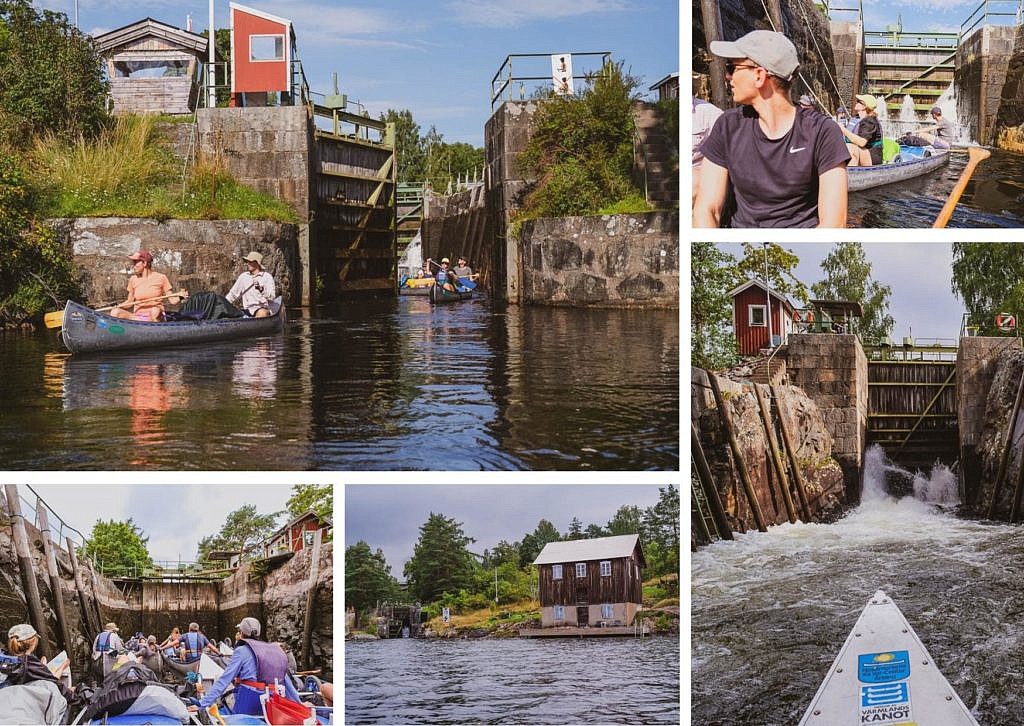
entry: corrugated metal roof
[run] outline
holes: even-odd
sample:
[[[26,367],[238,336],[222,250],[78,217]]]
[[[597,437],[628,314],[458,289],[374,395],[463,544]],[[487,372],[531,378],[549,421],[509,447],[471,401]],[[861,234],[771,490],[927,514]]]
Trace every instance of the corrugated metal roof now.
[[[638,542],[638,535],[632,534],[590,539],[553,542],[546,544],[536,559],[533,564],[547,564],[589,560],[605,559],[619,557],[627,557],[631,555]]]

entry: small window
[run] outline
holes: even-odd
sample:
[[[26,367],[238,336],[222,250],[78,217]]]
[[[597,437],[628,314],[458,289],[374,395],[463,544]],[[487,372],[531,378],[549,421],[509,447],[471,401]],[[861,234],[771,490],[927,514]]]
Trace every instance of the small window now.
[[[612,572],[611,561],[600,561],[600,572],[601,576],[611,576]]]
[[[256,62],[261,61],[279,61],[284,59],[284,35],[255,35],[250,37],[250,61]]]
[[[613,617],[613,605],[609,604],[602,604],[601,609],[601,614],[602,618],[609,619]]]
[[[564,606],[554,606],[554,619],[557,621],[563,621],[565,618],[565,611]]]
[[[586,563],[576,563],[575,567],[576,569],[576,577],[585,577],[587,573]]]
[[[748,323],[750,327],[767,327],[766,310],[766,306],[762,305],[748,305]]]
[[[552,580],[561,580],[563,577],[563,566],[560,564],[552,565]]]

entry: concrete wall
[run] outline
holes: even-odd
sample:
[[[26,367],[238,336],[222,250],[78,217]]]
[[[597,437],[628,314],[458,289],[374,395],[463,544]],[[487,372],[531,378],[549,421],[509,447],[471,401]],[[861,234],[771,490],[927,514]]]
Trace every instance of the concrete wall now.
[[[98,305],[125,298],[130,263],[126,256],[145,248],[154,255],[153,269],[165,273],[175,288],[183,287],[191,293],[204,291],[227,292],[239,274],[246,269],[240,257],[252,249],[264,255],[264,266],[274,277],[278,290],[289,304],[298,304],[300,292],[299,288],[298,229],[295,225],[255,221],[153,220],[130,218],[80,218],[52,220],[52,224],[74,255],[87,302]]]
[[[967,129],[972,139],[982,144],[992,144],[996,135],[996,118],[1001,106],[1009,63],[1014,54],[1016,29],[1010,26],[992,26],[986,25],[978,28],[960,43],[956,55],[955,85],[957,98],[957,114],[960,125]]]
[[[841,102],[852,113],[853,96],[860,92],[864,69],[864,47],[863,22],[856,21],[831,20],[829,24],[831,41],[835,60],[835,79],[841,93]]]
[[[677,307],[679,303],[679,217],[677,212],[652,212],[644,214],[555,218],[531,220],[523,224],[518,244],[523,251],[522,302],[536,304],[618,306]]]
[[[1022,346],[1020,338],[964,337],[960,341],[956,364],[957,398],[957,409],[959,424],[960,470],[962,499],[969,507],[977,503],[982,485],[982,458],[980,448],[986,427],[986,411],[989,405],[990,394],[1000,361],[1008,351],[1021,351]],[[996,429],[1004,431],[1016,391],[1014,387],[1001,418],[1004,424]]]
[[[1024,124],[1024,26],[1016,28],[1013,43],[1013,48],[1006,71],[1006,79],[1002,89],[996,120],[996,134],[999,129],[1010,127],[1018,127]]]
[[[613,603],[613,613],[611,618],[603,618],[601,612],[601,604],[588,604],[588,623],[595,628],[601,620],[619,620],[625,626],[633,625],[637,613],[641,610],[642,606],[635,603]],[[586,626],[588,624],[578,622],[576,605],[565,605],[564,610],[564,619],[556,621],[554,616],[555,608],[551,606],[541,608],[541,628],[558,627]]]
[[[791,334],[788,340],[787,368],[791,383],[805,392],[823,412],[825,428],[834,440],[832,454],[842,467],[847,489],[848,501],[855,501],[859,495],[860,475],[863,461],[868,409],[868,386],[867,359],[857,337],[853,335]]]
[[[424,198],[421,232],[423,258],[432,257],[435,261],[447,256],[454,264],[458,255],[465,255],[472,270],[481,274],[480,283],[488,288],[493,280],[492,231],[488,224],[485,184],[479,184],[471,188],[445,197],[428,191]]]

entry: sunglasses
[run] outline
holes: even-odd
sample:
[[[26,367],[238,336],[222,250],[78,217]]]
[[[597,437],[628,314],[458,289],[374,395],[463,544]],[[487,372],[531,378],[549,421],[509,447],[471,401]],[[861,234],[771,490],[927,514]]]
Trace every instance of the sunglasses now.
[[[760,68],[760,66],[752,65],[737,64],[730,61],[727,61],[725,65],[726,73],[728,75],[733,75],[736,69],[755,69]]]

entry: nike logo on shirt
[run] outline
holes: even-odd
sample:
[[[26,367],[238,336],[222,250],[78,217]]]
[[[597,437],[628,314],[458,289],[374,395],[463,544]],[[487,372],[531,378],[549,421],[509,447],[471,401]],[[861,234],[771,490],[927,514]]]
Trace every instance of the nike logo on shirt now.
[[[796,148],[791,147],[789,150],[789,153],[796,153],[805,149],[806,149],[806,147],[802,147]]]

